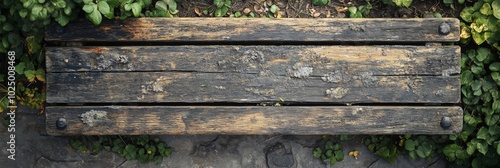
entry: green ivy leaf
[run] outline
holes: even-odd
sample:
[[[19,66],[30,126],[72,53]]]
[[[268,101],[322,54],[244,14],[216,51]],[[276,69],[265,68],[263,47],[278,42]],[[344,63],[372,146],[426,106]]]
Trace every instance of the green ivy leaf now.
[[[412,160],[416,160],[417,158],[416,152],[414,151],[409,151],[409,153],[408,153]]]
[[[385,158],[388,157],[389,157],[390,153],[389,149],[385,146],[383,146],[379,148],[375,153],[380,156]]]
[[[494,100],[494,102],[492,104],[492,110],[496,113],[500,113],[500,100]]]
[[[28,71],[24,71],[24,74],[28,81],[30,82],[34,82],[35,78],[35,74],[36,72],[32,70],[26,70]]]
[[[482,7],[480,9],[480,13],[484,15],[491,15],[492,13],[491,9],[491,5],[488,3],[484,3]]]
[[[467,145],[467,147],[466,151],[468,155],[472,155],[476,150],[476,145],[471,144],[473,143],[468,142]]]
[[[99,25],[102,21],[102,16],[100,12],[98,11],[97,7],[98,6],[94,4],[92,5],[93,7],[93,11],[91,13],[87,14],[87,18],[95,25]]]
[[[24,70],[26,66],[24,62],[20,62],[19,64],[15,66],[15,70],[17,74],[24,74]]]
[[[405,141],[405,149],[409,151],[411,151],[415,150],[415,142],[411,139],[409,139]]]
[[[473,75],[471,71],[470,70],[466,70],[462,72],[461,77],[461,81],[462,85],[466,85],[470,84],[473,80]]]
[[[483,127],[481,127],[477,133],[476,137],[477,139],[481,139],[485,140],[489,137],[488,130],[487,128]]]
[[[69,17],[65,16],[67,15],[61,14],[59,16],[55,18],[56,22],[57,22],[62,26],[64,26],[68,24],[69,22]]]
[[[340,141],[345,141],[349,139],[348,135],[340,135],[339,138]]]
[[[472,22],[472,15],[474,12],[475,11],[473,7],[467,7],[465,8],[461,11],[460,16],[464,21],[469,23]]]
[[[160,9],[166,12],[167,10],[168,12],[167,4],[163,1],[157,1],[155,5],[155,8]]]
[[[98,5],[98,10],[104,15],[106,15],[110,13],[111,11],[109,4],[105,1],[100,1],[99,3],[98,1],[97,7]]]
[[[484,68],[480,66],[474,64],[474,65],[471,66],[471,72],[474,74],[478,75],[483,73],[484,72]]]
[[[222,9],[218,8],[219,9],[216,9],[215,13],[215,17],[222,17],[223,16]]]
[[[500,126],[498,125],[493,125],[489,127],[488,130],[489,134],[492,136],[500,135]]]
[[[87,4],[83,6],[83,11],[84,11],[88,14],[92,13],[94,11],[94,7],[92,6],[95,4]]]
[[[500,155],[500,143],[498,143],[497,146],[497,154]]]
[[[334,165],[337,161],[335,157],[330,157],[329,161],[330,165]]]
[[[411,5],[412,1],[413,0],[392,0],[397,6],[402,7],[400,6],[405,6],[407,8]]]
[[[495,88],[495,84],[491,82],[485,80],[481,81],[482,85],[482,87],[483,91],[487,92],[488,91],[494,88]]]
[[[177,3],[173,0],[167,0],[167,4],[169,8],[170,12],[171,11],[174,15],[176,10],[177,12]]]
[[[418,155],[422,158],[426,158],[426,157],[430,156],[430,155],[432,151],[432,146],[428,143],[426,142],[428,141],[424,141],[420,146],[418,146],[416,150],[417,154]],[[420,153],[422,154],[419,154]]]
[[[45,71],[42,69],[37,69],[39,70],[35,71],[35,76],[38,81],[45,82]]]
[[[130,11],[132,8],[131,4],[128,4],[128,3],[124,5],[125,12],[126,11]],[[160,2],[164,2],[162,1],[159,1],[156,3]],[[129,14],[128,16],[130,16]]]
[[[491,75],[492,79],[496,82],[497,85],[500,85],[500,73],[498,72],[492,72]]]
[[[478,151],[484,155],[486,155],[486,154],[488,151],[488,145],[486,141],[481,141],[483,142],[478,143],[476,147]]]
[[[492,96],[492,98],[496,100],[500,99],[500,92],[497,91],[499,90],[493,89],[491,90],[490,91],[490,92]],[[498,107],[500,107],[500,104],[498,104]],[[493,108],[494,110],[496,109],[494,108]],[[500,112],[499,110],[498,112]]]
[[[327,150],[325,154],[327,158],[334,158],[332,157],[334,153],[333,152],[332,150]]]
[[[477,53],[476,58],[479,60],[477,61],[483,62],[488,59],[490,58],[488,57],[492,57],[492,54],[490,49],[481,47],[477,49]]]
[[[339,150],[338,150],[336,151],[335,152],[335,157],[337,161],[343,161],[344,159],[344,155],[343,151]]]
[[[67,5],[65,1],[63,0],[58,0],[60,1],[53,2],[54,6],[60,9],[65,8]]]
[[[352,6],[348,8],[349,13],[354,14],[357,12],[357,7],[353,6]]]
[[[475,80],[471,83],[471,87],[473,91],[477,91],[481,89],[481,85],[482,86],[480,81],[479,80]]]
[[[225,1],[223,0],[214,0],[213,5],[214,3],[217,7],[218,8],[222,8],[220,7],[224,6]]]
[[[334,145],[335,144],[331,141],[327,141],[325,144],[325,149],[328,150],[333,149]]]
[[[461,149],[460,149],[456,151],[456,156],[458,159],[465,160],[469,157],[465,150]]]
[[[493,10],[493,16],[497,18],[498,19],[500,19],[500,0],[496,0],[494,1],[493,1],[491,5]]]
[[[274,13],[278,12],[280,10],[279,7],[273,4],[270,9],[271,12]]]
[[[132,7],[131,5],[133,14],[135,17],[139,17],[142,10],[142,6],[138,3],[136,3],[138,2],[132,3]]]
[[[318,147],[319,148],[315,148],[312,153],[313,153],[313,157],[318,158],[320,158],[322,154],[322,150]],[[163,149],[162,147],[161,149]]]
[[[472,31],[472,37],[474,41],[475,41],[477,45],[481,45],[484,41],[486,41],[485,33],[484,32],[482,33],[474,31]]]
[[[461,147],[455,144],[451,144],[446,146],[443,148],[443,153],[446,157],[448,161],[452,162],[456,160],[456,151],[461,149]]]
[[[337,143],[333,145],[333,150],[337,151],[340,150],[341,150],[341,145],[338,143]]]
[[[43,6],[39,4],[35,4],[33,7],[32,9],[31,7],[31,14],[36,17],[36,18],[40,16],[41,11],[43,10]]]
[[[496,123],[500,120],[500,116],[496,115],[487,115],[485,118],[485,122],[488,126],[492,126],[498,124]]]

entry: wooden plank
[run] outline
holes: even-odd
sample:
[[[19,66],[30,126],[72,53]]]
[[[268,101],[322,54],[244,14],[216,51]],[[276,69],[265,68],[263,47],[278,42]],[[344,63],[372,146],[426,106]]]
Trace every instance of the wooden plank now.
[[[230,72],[253,73],[269,72],[279,75],[286,75],[288,69],[299,66],[312,68],[312,76],[324,76],[336,72],[341,72],[345,74],[370,73],[377,75],[436,75],[443,76],[459,74],[460,46],[427,47],[423,46],[292,46],[288,45],[280,46],[232,46],[150,46],[116,47],[48,47],[46,52],[47,62],[47,72],[89,72],[152,71],[183,71],[206,72]]]
[[[47,73],[47,103],[79,103],[130,102],[245,102],[280,101],[280,97],[286,101],[293,102],[319,102],[342,103],[457,103],[460,99],[460,81],[459,76],[376,76],[370,73],[352,74],[348,76],[334,77],[294,76],[282,76],[270,74],[177,72],[121,72],[109,73],[88,72],[84,73]],[[307,74],[308,70],[301,69],[292,75]]]
[[[192,106],[188,107],[182,106],[175,107],[159,106],[150,107],[132,106],[96,107],[80,106],[75,107],[49,106],[46,110],[46,123],[48,135],[114,135],[165,134],[289,134],[307,135],[336,134],[452,134],[462,131],[462,109],[458,107],[416,107],[400,106],[396,107],[376,106],[360,106],[312,107],[288,106],[276,107],[208,106]],[[447,129],[441,128],[440,123],[442,117],[451,117],[453,126]],[[55,123],[60,118],[64,118],[67,122],[67,127],[63,130],[57,130]]]
[[[450,42],[459,41],[460,28],[458,18],[426,18],[396,19],[392,18],[334,19],[330,18],[324,19],[296,18],[272,19],[256,18],[252,19],[214,18],[138,18],[134,19],[130,18],[124,21],[118,20],[104,20],[100,26],[93,26],[87,19],[72,23],[64,27],[54,24],[53,27],[47,29],[45,41],[87,41],[91,42],[100,41],[114,42],[119,41],[125,42],[138,41],[177,42],[204,42],[211,41],[216,42],[228,41],[232,42],[279,41],[285,41],[294,42],[298,41],[321,42],[364,42],[368,41],[385,42]],[[446,35],[439,34],[439,26],[442,22],[450,25],[450,33]]]

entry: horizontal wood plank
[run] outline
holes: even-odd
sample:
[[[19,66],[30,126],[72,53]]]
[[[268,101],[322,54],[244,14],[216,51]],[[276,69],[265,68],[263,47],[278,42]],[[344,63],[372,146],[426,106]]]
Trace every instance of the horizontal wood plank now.
[[[46,52],[47,62],[47,72],[109,72],[132,71],[183,71],[206,72],[227,72],[256,73],[267,72],[278,75],[286,75],[288,70],[295,68],[308,67],[312,69],[311,76],[327,76],[336,72],[346,75],[360,73],[371,73],[375,75],[435,75],[439,76],[458,75],[460,71],[459,63],[460,59],[460,47],[456,46],[429,47],[423,46],[292,46],[288,45],[280,46],[233,46],[145,46],[123,47],[48,47]]]
[[[45,41],[86,41],[93,42],[100,41],[115,42],[120,41],[124,42],[139,41],[174,42],[187,42],[228,41],[232,42],[279,41],[287,41],[294,42],[298,41],[321,42],[364,42],[368,41],[383,42],[451,42],[458,41],[460,32],[459,20],[455,18],[417,18],[407,19],[381,18],[375,19],[371,18],[357,19],[321,19],[299,18],[271,19],[257,18],[248,19],[236,18],[150,18],[130,18],[124,21],[118,20],[103,20],[100,26],[95,26],[85,19],[80,21],[73,22],[64,27],[60,27],[56,24],[47,29]],[[450,33],[446,35],[439,34],[439,26],[442,22],[450,25]]]
[[[47,103],[84,103],[125,102],[193,102],[197,103],[208,102],[245,102],[280,101],[280,99],[291,102],[318,102],[341,103],[457,103],[460,98],[460,81],[459,76],[377,76],[368,73],[354,74],[350,76],[332,77],[319,77],[309,76],[297,77],[268,74],[222,73],[172,72],[122,72],[110,73],[87,72],[83,73],[47,73]],[[309,72],[302,69],[293,75]]]
[[[408,107],[400,106],[396,107],[372,106],[302,107],[297,106],[293,107],[238,107],[222,106],[216,107],[198,106],[184,107],[186,106],[173,107],[159,106],[149,107],[131,106],[93,107],[75,106],[71,107],[52,106],[46,108],[46,123],[48,135],[114,135],[165,134],[243,134],[247,135],[260,134],[287,134],[310,135],[336,134],[452,134],[460,132],[462,128],[462,109],[458,107]],[[449,117],[453,120],[451,127],[447,129],[440,128],[441,117]],[[67,122],[67,127],[63,130],[58,130],[54,124],[60,118],[64,118]]]

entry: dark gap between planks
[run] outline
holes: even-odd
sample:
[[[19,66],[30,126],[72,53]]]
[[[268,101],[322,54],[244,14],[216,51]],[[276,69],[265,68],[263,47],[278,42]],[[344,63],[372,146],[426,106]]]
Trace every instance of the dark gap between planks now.
[[[326,103],[322,102],[316,103],[306,102],[308,103],[300,102],[281,102],[278,101],[274,102],[265,102],[243,103],[225,102],[203,103],[198,103],[176,102],[166,102],[162,103],[158,102],[148,103],[110,103],[110,102],[92,103],[47,103],[46,106],[251,106],[249,107],[263,106],[259,104],[266,104],[266,106],[271,106],[279,108],[279,106],[272,106],[278,103],[282,106],[329,106],[333,107],[337,106],[341,107],[342,106],[412,106],[416,107],[420,106],[433,107],[431,106],[442,107],[454,107],[460,105],[459,103],[336,103],[332,102],[330,103]]]
[[[49,73],[60,74],[65,73],[69,74],[88,73],[114,73],[135,72],[168,72],[187,73],[203,73],[222,74],[226,74],[230,73],[237,74],[259,74],[259,72],[239,72],[221,71],[217,72],[209,71],[205,71],[185,70],[135,70],[129,71],[117,70],[115,71],[105,71],[101,72],[97,71],[75,71],[55,72],[47,72]],[[389,75],[384,75],[374,74],[371,76],[380,77],[388,77],[392,76],[397,77],[416,77],[423,76],[421,77],[428,76],[442,76],[444,75],[434,74],[409,74]],[[312,75],[306,78],[320,78],[325,76]],[[449,76],[458,76],[461,74],[457,73],[453,73],[448,75]],[[284,75],[276,74],[276,76],[281,76],[285,77],[288,75]]]
[[[252,45],[252,46],[259,45],[318,45],[330,45],[353,46],[376,45],[403,45],[422,46],[426,46],[426,42],[410,42],[404,41],[382,42],[373,41],[365,42],[356,41],[348,42],[342,42],[314,41],[316,42],[308,41],[207,41],[201,42],[197,41],[193,42],[189,41],[179,42],[156,42],[146,41],[114,42],[95,42],[97,41],[90,42],[68,41],[58,41],[63,43],[67,42],[74,43],[80,43],[84,46],[172,46],[195,45],[203,46],[206,45],[237,45],[241,46]],[[48,42],[46,46],[64,46],[66,45],[61,45],[54,42]]]

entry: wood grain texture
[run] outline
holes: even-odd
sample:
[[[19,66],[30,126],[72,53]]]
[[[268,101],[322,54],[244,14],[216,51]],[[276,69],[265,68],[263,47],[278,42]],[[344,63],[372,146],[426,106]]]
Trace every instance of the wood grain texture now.
[[[462,109],[458,107],[406,107],[402,106],[392,107],[379,106],[375,107],[364,106],[310,107],[302,107],[298,106],[292,107],[232,107],[228,106],[210,107],[203,106],[193,107],[180,106],[176,107],[157,106],[151,107],[121,106],[105,107],[101,106],[97,107],[69,107],[52,106],[46,108],[46,123],[48,135],[109,135],[170,134],[237,134],[241,135],[260,134],[287,134],[310,135],[335,134],[451,134],[460,132],[462,128]],[[449,117],[453,120],[451,128],[445,129],[440,127],[440,121],[442,117]],[[66,119],[68,126],[63,130],[56,130],[55,123],[58,118]],[[86,113],[95,114],[95,112],[103,114],[96,118],[88,115],[81,115]],[[94,122],[89,124],[90,119]]]
[[[456,46],[431,47],[421,46],[292,46],[288,45],[280,46],[241,46],[229,45],[227,46],[142,46],[120,47],[48,47],[46,54],[47,72],[90,72],[151,71],[183,71],[206,72],[224,72],[255,73],[268,72],[278,75],[286,75],[289,69],[304,67],[312,68],[311,76],[322,76],[338,72],[346,75],[360,73],[371,73],[375,75],[428,75],[443,76],[458,75],[460,71],[459,63],[460,59],[460,47]]]
[[[54,25],[47,29],[45,41],[103,41],[112,42],[123,41],[127,42],[134,41],[179,42],[190,42],[223,41],[238,42],[245,41],[249,42],[262,41],[285,41],[294,42],[298,41],[321,42],[364,42],[368,41],[383,42],[451,42],[458,41],[460,32],[459,20],[455,18],[428,18],[394,19],[383,18],[375,19],[321,19],[299,18],[273,19],[255,18],[249,19],[235,18],[138,18],[134,19],[130,18],[124,21],[116,20],[104,20],[100,26],[93,26],[89,21],[85,20],[74,22],[64,27]],[[450,34],[445,35],[438,34],[438,28],[441,23],[449,23],[451,30]]]
[[[301,78],[268,74],[220,73],[174,72],[123,72],[109,73],[88,72],[84,73],[47,73],[47,103],[72,103],[137,102],[193,102],[197,103],[208,102],[236,102],[245,103],[268,101],[280,101],[279,97],[289,102],[318,102],[341,103],[457,103],[460,98],[460,81],[459,76],[375,76],[369,73],[355,74],[338,78],[334,77],[330,78],[309,76]],[[330,79],[338,82],[329,82]]]

